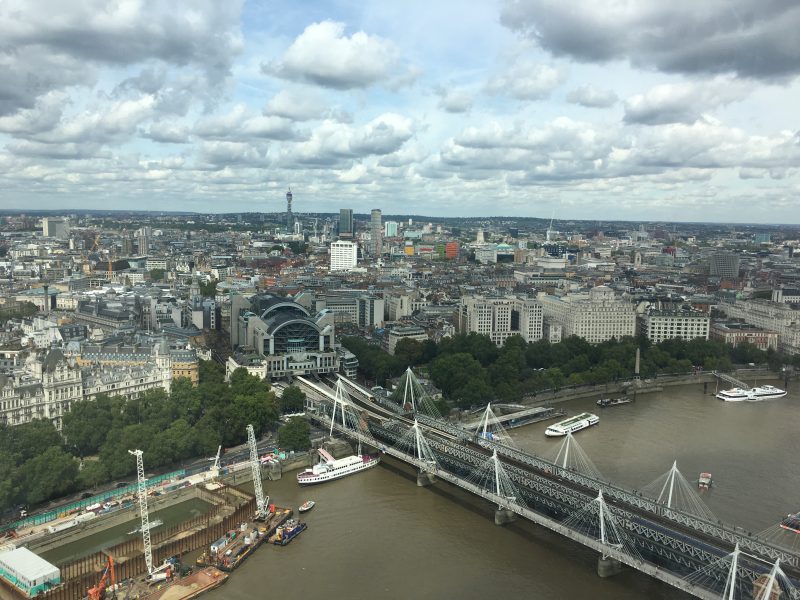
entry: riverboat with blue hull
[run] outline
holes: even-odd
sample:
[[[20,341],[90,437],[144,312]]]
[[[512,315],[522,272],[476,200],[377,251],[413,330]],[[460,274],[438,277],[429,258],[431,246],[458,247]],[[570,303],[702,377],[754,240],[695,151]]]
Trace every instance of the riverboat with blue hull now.
[[[318,453],[321,459],[319,463],[297,475],[298,485],[312,485],[327,482],[377,466],[380,461],[380,457],[368,455],[355,455],[336,460],[325,449],[318,449]]]
[[[549,437],[562,437],[567,435],[589,427],[599,422],[599,417],[590,413],[581,413],[548,427],[544,434]]]
[[[290,519],[283,525],[277,528],[276,532],[269,540],[275,545],[284,546],[288,544],[303,531],[308,528],[306,522],[300,522],[294,519]]]

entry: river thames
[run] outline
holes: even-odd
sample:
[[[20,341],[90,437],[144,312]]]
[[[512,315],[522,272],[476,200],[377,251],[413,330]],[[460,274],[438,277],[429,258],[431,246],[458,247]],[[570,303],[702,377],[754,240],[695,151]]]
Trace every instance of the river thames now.
[[[386,458],[378,468],[328,484],[300,489],[292,472],[277,482],[265,482],[266,490],[279,505],[297,506],[310,497],[318,505],[303,517],[310,528],[286,548],[264,546],[218,590],[208,595],[209,600],[238,599],[273,596],[286,600],[317,598],[346,599],[467,598],[590,598],[602,600],[687,598],[684,594],[628,569],[608,580],[596,577],[597,554],[525,521],[499,527],[493,523],[493,507],[440,481],[430,488],[417,488],[413,473],[405,466]],[[694,481],[701,470],[714,473],[714,489],[703,497],[718,518],[756,533],[771,526],[788,513],[800,510],[800,420],[797,409],[798,385],[792,382],[787,398],[761,403],[725,403],[702,393],[702,386],[680,386],[640,397],[632,404],[599,409],[591,398],[563,403],[570,414],[588,410],[601,416],[599,425],[576,434],[576,438],[606,479],[637,490],[668,471],[674,459],[687,479]],[[561,441],[544,438],[545,422],[513,430],[512,437],[520,448],[545,457],[553,457]]]

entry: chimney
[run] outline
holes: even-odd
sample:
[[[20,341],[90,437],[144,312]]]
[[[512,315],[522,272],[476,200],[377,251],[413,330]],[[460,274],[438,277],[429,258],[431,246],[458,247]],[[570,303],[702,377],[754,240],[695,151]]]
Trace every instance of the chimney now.
[[[49,316],[50,304],[50,299],[48,291],[49,287],[46,283],[43,287],[44,293],[44,310],[45,316]]]

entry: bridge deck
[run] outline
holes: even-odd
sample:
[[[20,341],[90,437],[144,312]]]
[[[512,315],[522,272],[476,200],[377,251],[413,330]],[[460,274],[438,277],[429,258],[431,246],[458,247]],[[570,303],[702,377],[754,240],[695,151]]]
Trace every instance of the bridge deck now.
[[[489,421],[489,425],[496,424],[504,425],[517,420],[525,422],[520,424],[528,424],[565,415],[565,411],[555,409],[551,407],[538,406],[508,414],[497,416]],[[463,425],[467,429],[474,430],[483,422],[483,418],[469,422]]]

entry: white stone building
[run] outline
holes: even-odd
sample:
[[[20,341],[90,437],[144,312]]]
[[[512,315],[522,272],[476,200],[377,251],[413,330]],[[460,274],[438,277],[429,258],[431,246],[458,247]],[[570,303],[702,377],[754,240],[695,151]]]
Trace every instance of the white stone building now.
[[[543,328],[543,313],[542,306],[536,299],[516,297],[489,298],[482,296],[466,296],[462,298],[458,313],[458,329],[460,333],[474,332],[488,336],[500,348],[510,336],[519,335],[528,343],[542,338]]]
[[[642,330],[651,342],[658,343],[668,339],[677,338],[687,340],[698,338],[709,339],[710,318],[708,314],[693,310],[666,310],[650,309],[642,316]]]
[[[592,343],[599,343],[612,339],[635,335],[636,325],[635,309],[631,304],[616,300],[613,290],[605,285],[593,288],[588,294],[572,294],[560,297],[554,296],[539,296],[543,309],[544,317],[562,324],[562,336],[567,337],[574,335],[581,337]]]
[[[353,269],[357,266],[357,244],[349,241],[337,241],[331,243],[330,250],[330,271],[345,271]]]

